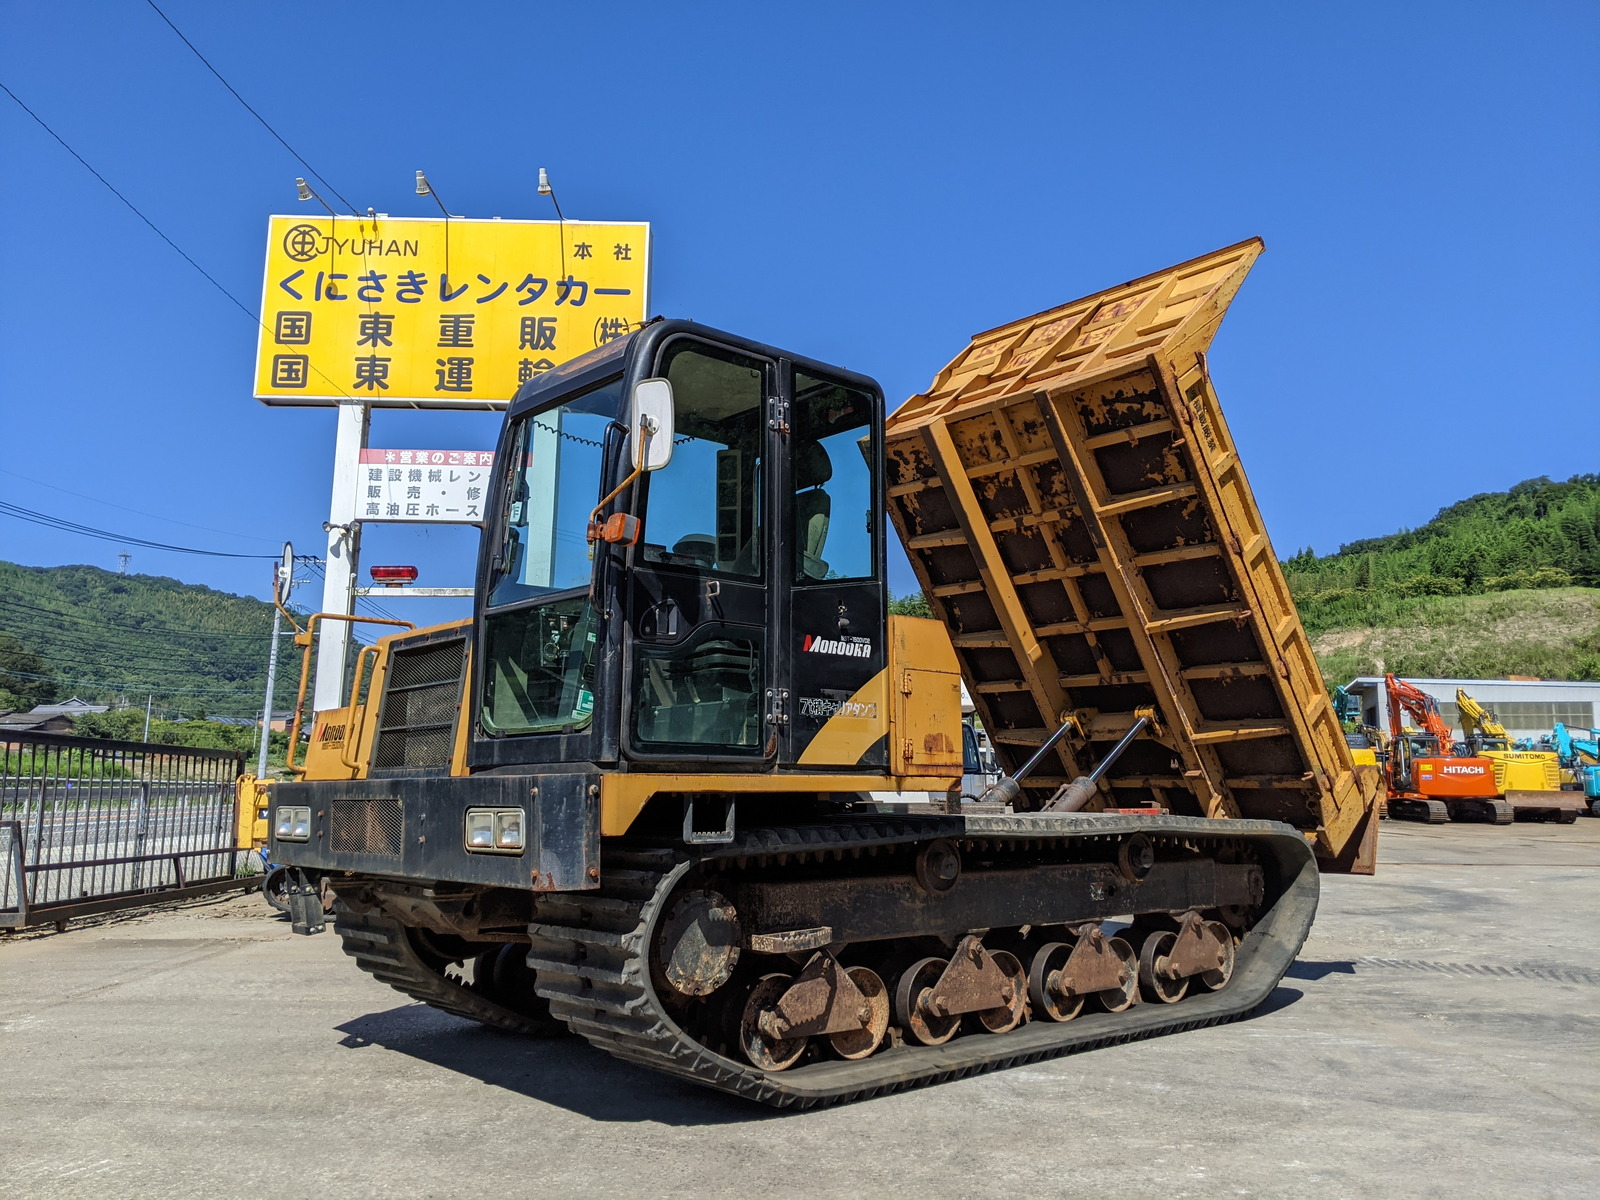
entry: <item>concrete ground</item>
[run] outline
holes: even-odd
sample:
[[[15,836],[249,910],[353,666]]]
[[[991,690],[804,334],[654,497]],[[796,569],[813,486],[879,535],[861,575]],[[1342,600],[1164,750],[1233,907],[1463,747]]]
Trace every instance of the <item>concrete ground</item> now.
[[[636,1070],[574,1040],[523,1042],[412,1003],[353,969],[333,936],[295,938],[256,896],[234,897],[0,939],[0,1195],[21,1197],[432,1196],[990,1196],[1592,1196],[1600,1193],[1600,932],[1600,819],[1564,826],[1385,825],[1376,879],[1326,878],[1320,915],[1301,959],[1257,1017],[1240,1023],[1120,1046],[821,1112],[782,1114]]]

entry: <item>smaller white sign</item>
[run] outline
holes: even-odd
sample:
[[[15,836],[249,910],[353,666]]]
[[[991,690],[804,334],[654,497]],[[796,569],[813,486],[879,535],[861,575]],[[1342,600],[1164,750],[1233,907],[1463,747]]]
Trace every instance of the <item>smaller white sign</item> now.
[[[360,452],[356,514],[362,522],[482,523],[494,456],[491,451],[366,449]]]

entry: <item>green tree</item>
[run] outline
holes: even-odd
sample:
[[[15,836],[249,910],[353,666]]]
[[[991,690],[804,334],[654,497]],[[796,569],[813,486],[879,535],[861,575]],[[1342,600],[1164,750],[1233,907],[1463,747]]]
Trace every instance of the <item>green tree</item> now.
[[[59,687],[47,662],[39,655],[27,649],[19,639],[8,633],[0,632],[0,709],[30,709],[36,705],[49,703],[59,698]]]
[[[891,599],[888,608],[890,615],[930,618],[934,615],[925,594],[919,591]]]

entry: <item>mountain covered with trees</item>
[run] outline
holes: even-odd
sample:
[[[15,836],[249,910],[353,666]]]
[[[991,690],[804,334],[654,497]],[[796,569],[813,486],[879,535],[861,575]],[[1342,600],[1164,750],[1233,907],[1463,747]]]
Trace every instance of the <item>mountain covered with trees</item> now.
[[[1479,494],[1449,506],[1418,528],[1348,543],[1324,557],[1305,549],[1282,565],[1327,680],[1343,682],[1356,675],[1389,671],[1412,676],[1500,677],[1522,675],[1556,679],[1600,679],[1600,474],[1583,474],[1559,483],[1544,477],[1524,481],[1505,491]]]
[[[158,717],[191,718],[205,715],[250,716],[260,712],[274,609],[270,603],[164,577],[119,574],[88,566],[28,567],[0,561],[0,708],[26,708],[75,695],[91,702],[144,706],[148,696]],[[287,664],[291,647],[286,638],[280,648],[280,667]]]
[[[1523,481],[1507,491],[1479,494],[1445,508],[1419,528],[1345,544],[1334,554],[1318,557],[1308,547],[1283,564],[1290,587],[1309,630],[1367,620],[1374,606],[1396,598],[1486,594],[1491,592],[1573,586],[1600,587],[1600,475],[1587,473],[1559,483],[1544,477]]]

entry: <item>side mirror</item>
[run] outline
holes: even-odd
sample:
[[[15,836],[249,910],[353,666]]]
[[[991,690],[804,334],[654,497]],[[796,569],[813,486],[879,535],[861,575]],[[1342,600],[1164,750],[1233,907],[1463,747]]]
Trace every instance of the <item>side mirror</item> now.
[[[654,471],[669,464],[672,454],[674,435],[674,405],[671,383],[663,377],[640,380],[635,386],[630,397],[628,425],[632,449],[632,461],[635,471]]]

